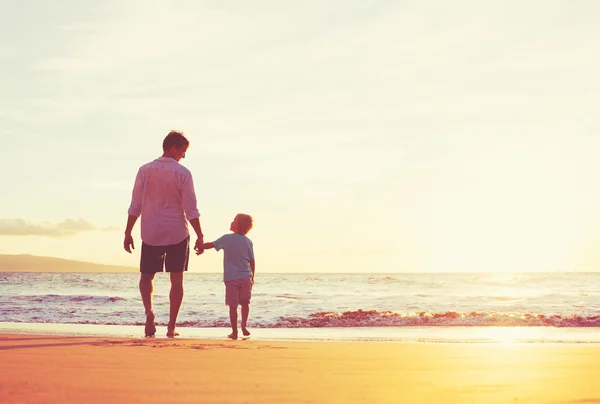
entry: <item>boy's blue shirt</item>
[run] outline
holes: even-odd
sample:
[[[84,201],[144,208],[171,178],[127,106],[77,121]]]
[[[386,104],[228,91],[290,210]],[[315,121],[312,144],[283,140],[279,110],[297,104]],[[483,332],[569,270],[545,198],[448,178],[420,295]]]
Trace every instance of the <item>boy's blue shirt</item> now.
[[[224,282],[250,277],[252,274],[250,267],[250,261],[254,261],[253,243],[247,236],[235,233],[224,235],[213,242],[214,247],[216,251],[224,250]]]

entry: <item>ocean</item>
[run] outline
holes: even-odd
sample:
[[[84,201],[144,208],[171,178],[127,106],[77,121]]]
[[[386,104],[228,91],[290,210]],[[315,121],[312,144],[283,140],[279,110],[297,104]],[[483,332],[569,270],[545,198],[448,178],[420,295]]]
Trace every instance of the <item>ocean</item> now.
[[[600,273],[523,273],[409,274],[257,274],[252,298],[249,324],[254,338],[294,340],[346,340],[436,342],[508,342],[600,343]],[[138,289],[139,273],[0,273],[0,332],[37,332],[72,335],[143,336],[144,313]],[[185,295],[178,322],[179,331],[183,337],[206,338],[221,338],[226,335],[229,322],[227,308],[224,304],[224,287],[221,274],[185,273]],[[158,324],[164,326],[168,319],[169,278],[167,274],[156,274],[154,304]]]

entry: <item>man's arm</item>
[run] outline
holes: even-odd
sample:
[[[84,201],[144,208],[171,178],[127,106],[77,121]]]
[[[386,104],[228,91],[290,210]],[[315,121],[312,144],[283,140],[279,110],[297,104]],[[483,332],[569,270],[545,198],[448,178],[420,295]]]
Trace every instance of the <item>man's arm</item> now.
[[[200,223],[199,218],[193,218],[195,219],[190,219],[189,222],[194,230],[196,234],[196,235],[199,239],[203,239],[203,234],[202,232]]]
[[[200,224],[199,217],[195,217],[197,218],[190,219],[189,222],[196,233],[197,239],[195,243],[194,250],[196,251],[196,255],[200,255],[204,252],[203,241],[203,235]]]
[[[183,181],[181,193],[182,199],[182,206],[186,217],[193,228],[197,236],[197,239],[194,246],[194,250],[196,251],[196,256],[201,254],[205,251],[202,247],[203,241],[203,236],[199,220],[200,214],[197,208],[197,201],[195,193],[192,175],[186,170],[187,174]]]
[[[128,253],[132,253],[131,249],[135,249],[134,245],[134,241],[131,233],[136,222],[138,218],[139,217],[129,214],[128,216],[124,240],[124,248]]]
[[[130,206],[128,210],[128,217],[125,231],[124,246],[125,251],[131,253],[131,249],[134,248],[134,242],[131,233],[138,218],[141,215],[143,192],[144,185],[142,168],[140,168],[136,176],[132,193],[132,197]]]

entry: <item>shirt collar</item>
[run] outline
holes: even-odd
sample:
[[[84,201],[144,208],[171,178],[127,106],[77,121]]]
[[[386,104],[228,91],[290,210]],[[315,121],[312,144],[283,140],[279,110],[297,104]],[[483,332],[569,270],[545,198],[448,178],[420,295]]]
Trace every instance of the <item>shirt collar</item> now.
[[[156,159],[157,161],[170,162],[177,162],[174,158],[170,157],[164,157],[162,156]]]

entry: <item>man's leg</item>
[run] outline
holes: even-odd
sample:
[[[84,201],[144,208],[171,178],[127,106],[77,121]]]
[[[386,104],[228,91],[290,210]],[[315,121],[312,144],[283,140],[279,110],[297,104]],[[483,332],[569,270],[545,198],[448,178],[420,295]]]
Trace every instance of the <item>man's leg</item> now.
[[[232,339],[237,339],[238,335],[237,324],[238,320],[237,311],[237,305],[230,305],[229,308],[230,324],[231,322],[232,333],[228,337]]]
[[[171,284],[170,295],[170,314],[169,323],[167,329],[167,336],[172,337],[178,335],[175,331],[176,323],[178,315],[182,302],[184,293],[183,286],[183,272],[171,272],[170,275]]]
[[[146,315],[145,332],[145,336],[154,336],[156,329],[154,319],[155,317],[152,304],[153,284],[153,280],[156,273],[141,273],[139,288]]]
[[[250,309],[249,308],[249,304],[241,304],[242,323],[241,326],[242,332],[244,336],[248,336],[251,334],[250,333],[247,329],[247,323]]]
[[[184,293],[183,286],[183,273],[187,271],[189,258],[189,236],[181,242],[177,244],[167,246],[166,251],[165,263],[166,269],[170,274],[171,287],[169,296],[170,298],[170,312],[169,321],[167,329],[167,337],[174,337],[180,335],[175,331],[177,318],[179,313],[183,298]]]

